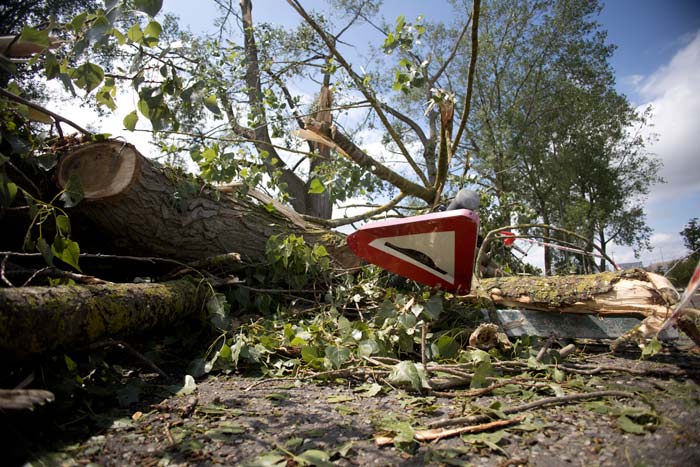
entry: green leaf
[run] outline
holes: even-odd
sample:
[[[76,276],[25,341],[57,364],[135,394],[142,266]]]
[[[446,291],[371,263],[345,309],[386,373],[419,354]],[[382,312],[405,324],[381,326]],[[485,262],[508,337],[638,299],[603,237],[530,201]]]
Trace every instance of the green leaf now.
[[[64,359],[66,366],[67,370],[72,373],[76,371],[77,371],[77,366],[76,362],[69,357],[70,356],[64,354]]]
[[[78,264],[80,251],[78,243],[66,238],[62,238],[57,235],[51,247],[51,250],[54,256],[77,270],[82,272]]]
[[[74,79],[77,86],[83,89],[88,93],[98,87],[104,78],[104,72],[101,66],[88,62],[71,71],[71,78]]]
[[[379,352],[380,348],[378,344],[375,340],[371,339],[367,339],[359,342],[358,347],[358,352],[360,356],[370,356]]]
[[[124,127],[128,130],[133,132],[138,121],[138,115],[137,111],[134,110],[124,117],[123,122]]]
[[[422,365],[416,364],[410,361],[402,361],[394,366],[387,380],[388,382],[396,385],[409,386],[413,389],[418,391],[430,388],[425,370]]]
[[[318,358],[319,356],[318,352],[316,348],[311,346],[306,346],[301,348],[301,355],[303,360],[308,363]]]
[[[330,404],[348,402],[352,401],[355,399],[351,396],[343,395],[334,395],[332,396],[327,396],[326,401]]]
[[[287,464],[287,459],[279,454],[270,453],[260,455],[249,461],[243,463],[240,467],[285,467]]]
[[[16,184],[10,181],[7,177],[4,172],[0,172],[0,206],[6,208],[10,207],[16,195],[18,188]]]
[[[436,343],[437,348],[438,352],[440,358],[447,359],[454,357],[458,353],[459,348],[453,337],[446,335],[444,335],[439,337]]]
[[[147,118],[150,118],[151,109],[148,101],[144,99],[140,99],[137,104],[137,108],[141,113],[143,115]]]
[[[359,396],[367,398],[373,397],[379,394],[383,390],[382,386],[375,382],[376,383],[366,383],[359,387],[356,391],[362,391]]]
[[[439,318],[443,311],[443,301],[441,297],[436,295],[427,300],[424,305],[424,314],[428,316],[432,321],[436,321]]]
[[[344,347],[329,346],[325,348],[325,355],[331,363],[331,364],[334,369],[338,369],[349,359],[350,355],[350,351],[348,348]]]
[[[143,36],[154,39],[158,39],[162,32],[162,28],[160,24],[156,21],[150,21],[146,26],[143,31]]]
[[[228,303],[225,295],[221,293],[217,293],[211,296],[207,302],[207,309],[209,313],[210,321],[215,327],[222,331],[227,331],[231,329],[232,323],[231,317],[229,315],[230,306]]]
[[[61,236],[66,237],[70,235],[71,230],[70,221],[68,217],[64,215],[60,215],[56,217],[56,225]]]
[[[57,60],[55,55],[53,53],[46,51],[44,59],[44,64],[45,68],[46,78],[50,80],[55,78],[59,75],[60,71],[60,66]]]
[[[19,40],[22,42],[27,42],[38,45],[42,47],[49,48],[49,29],[39,31],[29,26],[24,26],[21,33]]]
[[[127,36],[129,40],[136,43],[140,43],[143,38],[144,34],[139,24],[135,23],[127,32]]]
[[[220,115],[221,113],[216,96],[212,94],[205,98],[203,102],[204,106],[210,111],[216,115]]]
[[[112,28],[112,24],[109,18],[108,18],[103,14],[99,14],[90,24],[92,25],[85,35],[88,41],[91,43],[101,40]],[[87,42],[85,45],[87,46]]]
[[[625,415],[621,415],[617,420],[619,428],[628,433],[637,434],[645,434],[644,426],[639,424],[635,422]]]
[[[43,237],[40,237],[36,243],[36,247],[39,251],[47,264],[53,267],[54,266],[53,261],[54,256],[51,248]]]
[[[324,192],[325,188],[323,184],[319,179],[315,178],[311,181],[310,185],[309,190],[308,192],[312,194],[319,194]]]
[[[320,467],[332,467],[333,465],[330,461],[330,454],[324,451],[314,449],[310,449],[297,456],[295,456],[295,460],[300,461],[302,465],[308,465]]]
[[[115,87],[109,86],[103,86],[96,94],[96,100],[99,105],[103,105],[112,110],[116,110],[116,104],[112,96],[112,93]]]
[[[84,198],[84,194],[82,184],[77,176],[74,174],[70,176],[70,177],[64,188],[63,192],[60,198],[66,208],[71,208],[77,205]]]
[[[648,358],[653,356],[662,350],[662,343],[656,338],[658,337],[653,337],[644,347],[641,356],[643,358]]]
[[[153,17],[161,10],[163,1],[161,0],[134,0],[134,8],[139,11],[141,11]]]

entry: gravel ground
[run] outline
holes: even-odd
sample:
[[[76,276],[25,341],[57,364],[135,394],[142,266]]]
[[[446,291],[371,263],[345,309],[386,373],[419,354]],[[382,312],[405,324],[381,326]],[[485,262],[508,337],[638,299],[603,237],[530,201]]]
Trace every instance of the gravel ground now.
[[[475,398],[460,396],[460,390],[428,396],[393,388],[372,396],[367,386],[342,380],[323,382],[259,379],[237,375],[214,375],[198,382],[196,390],[189,395],[143,400],[120,409],[117,404],[91,414],[83,410],[56,420],[47,408],[32,413],[0,414],[3,450],[9,460],[6,465],[94,465],[115,466],[302,465],[302,459],[325,452],[313,465],[368,466],[474,465],[479,466],[529,465],[536,466],[580,465],[585,466],[700,466],[700,359],[687,353],[658,355],[651,361],[600,355],[587,356],[589,362],[623,367],[629,370],[593,376],[579,376],[580,390],[619,390],[640,392],[644,399],[605,398],[568,405],[552,406],[526,411],[523,422],[489,434],[456,436],[438,441],[416,443],[402,450],[392,446],[377,447],[374,437],[386,423],[408,422],[414,428],[469,412],[474,405],[487,406],[499,401],[503,408],[554,395],[550,392],[524,393],[517,389]],[[649,413],[652,406],[654,417],[634,419],[641,424],[649,423],[640,435],[621,430],[620,414]],[[681,369],[686,374],[670,378],[662,373]],[[566,394],[578,391],[571,385],[562,385]],[[655,370],[653,374],[633,374]]]

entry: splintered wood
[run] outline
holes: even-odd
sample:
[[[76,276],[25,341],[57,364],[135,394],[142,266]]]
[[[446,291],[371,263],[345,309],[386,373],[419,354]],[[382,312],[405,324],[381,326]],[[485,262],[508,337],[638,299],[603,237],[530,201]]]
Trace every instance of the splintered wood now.
[[[606,316],[633,316],[643,318],[651,316],[665,317],[679,297],[671,283],[665,277],[636,269],[626,271],[577,276],[522,277],[518,276],[483,279],[477,287],[498,306],[515,307],[536,310],[569,313],[596,314]]]

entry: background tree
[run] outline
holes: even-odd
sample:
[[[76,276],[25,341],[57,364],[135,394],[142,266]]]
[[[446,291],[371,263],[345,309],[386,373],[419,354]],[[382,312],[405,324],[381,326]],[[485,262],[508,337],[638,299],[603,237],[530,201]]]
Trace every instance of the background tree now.
[[[689,252],[688,256],[674,263],[666,274],[676,287],[686,287],[700,259],[700,225],[697,218],[691,218],[688,222],[685,227],[680,233],[683,238],[683,242]]]
[[[693,218],[688,221],[685,227],[680,233],[683,238],[684,244],[691,254],[697,259],[700,255],[700,223],[698,222],[698,218]]]
[[[644,151],[645,141],[635,134],[646,121],[646,115],[637,113],[625,98],[615,91],[613,73],[609,63],[613,48],[605,40],[605,34],[594,20],[600,9],[597,1],[575,2],[560,0],[538,2],[504,0],[489,2],[483,11],[474,118],[469,126],[468,151],[476,182],[489,192],[499,215],[492,220],[499,225],[538,219],[541,223],[558,225],[585,236],[590,241],[582,247],[590,252],[594,241],[604,246],[613,241],[642,248],[647,244],[650,232],[645,222],[641,201],[651,185],[657,181],[658,162]],[[555,262],[568,269],[588,270],[591,262],[566,253],[555,253],[545,246],[545,272],[553,272]],[[547,228],[543,230],[544,237],[553,237]]]

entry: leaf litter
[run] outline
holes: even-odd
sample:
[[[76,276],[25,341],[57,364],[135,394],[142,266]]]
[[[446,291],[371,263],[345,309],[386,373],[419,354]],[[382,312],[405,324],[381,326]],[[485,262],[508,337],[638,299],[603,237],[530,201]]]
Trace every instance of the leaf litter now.
[[[272,269],[249,277],[283,290],[284,268],[306,272],[281,294],[237,294],[235,290],[215,295],[208,305],[212,326],[218,333],[205,353],[168,373],[182,375],[176,385],[164,386],[142,375],[121,371],[119,388],[105,383],[104,371],[83,372],[86,363],[64,358],[74,389],[79,386],[88,400],[42,429],[53,441],[43,444],[19,429],[4,441],[21,441],[17,458],[35,463],[125,465],[245,465],[249,466],[346,465],[559,465],[584,459],[587,465],[651,464],[691,465],[700,463],[700,392],[695,382],[700,371],[698,356],[654,342],[642,355],[637,350],[613,355],[579,343],[573,353],[568,342],[528,338],[483,350],[469,346],[471,332],[478,328],[480,313],[447,295],[416,287],[400,290],[386,286],[386,276],[370,266],[356,276],[329,277],[325,252],[286,238],[268,248]],[[105,403],[110,394],[119,394],[121,404]],[[116,365],[105,362],[104,366],[113,372]]]

